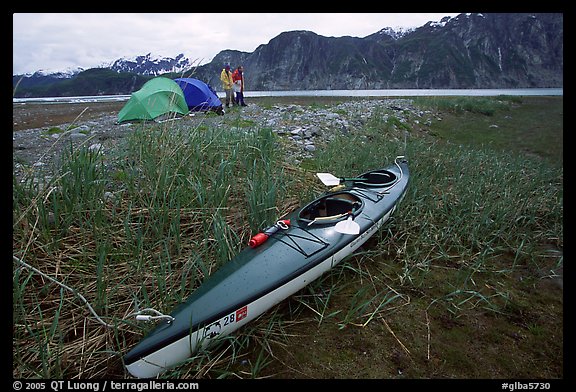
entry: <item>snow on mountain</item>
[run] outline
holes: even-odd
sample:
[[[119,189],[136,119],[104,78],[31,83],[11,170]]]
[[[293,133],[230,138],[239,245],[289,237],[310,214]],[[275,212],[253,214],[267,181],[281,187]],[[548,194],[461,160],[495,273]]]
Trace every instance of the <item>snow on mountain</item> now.
[[[445,17],[438,21],[433,21],[428,23],[428,24],[430,27],[441,28],[445,26],[449,21],[453,19],[454,18],[449,17]]]
[[[69,67],[63,70],[59,70],[53,69],[54,70],[46,69],[41,69],[33,73],[29,73],[24,76],[35,76],[39,77],[44,76],[50,76],[54,78],[61,79],[67,79],[72,77],[85,70],[80,67],[73,68]]]
[[[174,58],[166,57],[156,54],[149,53],[145,55],[128,58],[121,58],[115,61],[107,67],[117,72],[130,72],[145,75],[157,75],[169,72],[183,72],[188,70],[195,65],[193,61],[189,60],[183,53],[179,54]]]
[[[400,27],[398,26],[393,28],[391,27],[386,27],[380,30],[376,33],[372,34],[372,36],[381,35],[386,35],[391,37],[396,40],[406,35],[415,30],[415,28]]]

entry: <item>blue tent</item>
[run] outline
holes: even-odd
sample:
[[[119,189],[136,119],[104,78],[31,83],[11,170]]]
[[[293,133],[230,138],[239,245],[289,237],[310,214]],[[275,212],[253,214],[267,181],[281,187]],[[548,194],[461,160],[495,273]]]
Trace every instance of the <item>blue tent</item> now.
[[[222,110],[222,104],[215,92],[209,85],[197,79],[191,78],[178,78],[173,80],[179,85],[183,92],[188,108],[192,111],[206,111],[213,110],[218,112]]]

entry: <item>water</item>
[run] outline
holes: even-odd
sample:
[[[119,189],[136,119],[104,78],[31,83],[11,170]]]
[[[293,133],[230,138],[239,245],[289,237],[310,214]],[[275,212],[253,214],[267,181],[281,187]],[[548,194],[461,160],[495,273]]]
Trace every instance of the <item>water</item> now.
[[[40,103],[47,104],[70,103],[79,103],[112,102],[116,102],[127,101],[130,97],[130,95],[104,95],[100,96],[84,96],[62,97],[50,97],[28,98],[13,98],[13,103]]]
[[[397,89],[375,90],[316,90],[294,91],[247,91],[244,97],[279,97],[284,96],[307,97],[325,97],[329,96],[344,97],[393,97],[434,96],[493,96],[504,95],[527,96],[545,96],[550,95],[559,96],[563,96],[563,88],[533,88],[531,89]]]
[[[376,90],[311,90],[289,91],[245,91],[245,98],[258,97],[403,97],[426,96],[494,96],[503,95],[526,96],[563,96],[563,88],[531,88],[527,89],[398,89]],[[46,104],[63,103],[82,103],[103,102],[126,101],[130,98],[130,95],[105,95],[103,96],[52,97],[40,98],[13,98],[13,103],[42,103]],[[225,94],[222,92],[217,92],[218,98],[224,98]]]

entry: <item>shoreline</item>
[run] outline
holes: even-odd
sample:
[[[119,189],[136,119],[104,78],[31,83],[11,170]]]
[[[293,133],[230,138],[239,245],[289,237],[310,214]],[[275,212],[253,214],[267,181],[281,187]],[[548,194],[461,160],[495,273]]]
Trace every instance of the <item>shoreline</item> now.
[[[109,115],[117,115],[118,111],[125,105],[125,102],[95,102],[93,103],[31,103],[27,104],[19,103],[13,103],[13,132],[44,127],[56,126],[68,123],[73,123],[77,119],[81,122],[96,119],[102,116]]]

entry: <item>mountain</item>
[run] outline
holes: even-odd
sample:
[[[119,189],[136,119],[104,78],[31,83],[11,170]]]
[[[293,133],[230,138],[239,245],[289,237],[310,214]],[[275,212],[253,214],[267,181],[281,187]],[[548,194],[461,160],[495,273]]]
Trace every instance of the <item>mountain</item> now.
[[[219,75],[225,63],[244,66],[247,90],[369,89],[416,88],[517,88],[563,87],[563,14],[537,13],[492,13],[486,14],[462,14],[452,18],[447,17],[437,22],[429,22],[415,29],[397,30],[386,28],[365,37],[325,37],[309,31],[291,31],[280,34],[250,53],[233,50],[220,51],[209,64],[195,66],[182,54],[173,59],[155,57],[150,54],[130,60],[120,59],[110,65],[108,71],[116,73],[113,84],[101,73],[90,80],[100,86],[89,88],[104,94],[127,94],[136,90],[150,77],[164,74],[169,77],[190,76],[206,81],[217,90],[221,89]],[[76,95],[87,95],[87,85],[74,82],[82,77],[82,72],[66,82],[47,76],[44,81],[14,75],[14,85],[21,79],[15,96],[41,96],[36,94],[56,93],[55,85],[68,83],[66,91],[71,92],[77,84]]]
[[[135,58],[123,58],[116,60],[109,64],[104,64],[100,67],[86,70],[81,69],[50,73],[43,71],[38,71],[31,75],[13,75],[14,97],[78,96],[89,95],[105,95],[128,94],[141,88],[144,83],[152,77],[169,73],[181,73],[194,67],[193,63],[181,53],[176,58],[164,57],[149,53]]]
[[[528,87],[557,87],[563,85],[563,19],[561,14],[462,14],[453,18],[445,18],[438,22],[432,22],[399,36],[385,29],[363,38],[345,37],[323,37],[311,32],[299,31],[283,33],[273,39],[266,45],[259,46],[244,62],[248,89],[261,90],[296,89],[378,89],[401,88],[505,88]]]
[[[430,22],[396,41],[398,50],[394,59],[395,67],[389,80],[388,88],[399,87],[407,83],[412,84],[413,88],[476,88],[557,87],[563,85],[563,14],[506,14],[461,14],[454,18],[445,18],[438,23]]]
[[[72,78],[66,79],[57,79],[49,77],[39,78],[24,78],[16,80],[16,76],[13,77],[15,92],[14,97],[20,98],[33,97],[52,97],[75,96],[121,95],[128,94],[141,88],[144,83],[150,78],[148,77],[132,73],[118,73],[109,69],[101,68],[94,68],[81,72]]]

